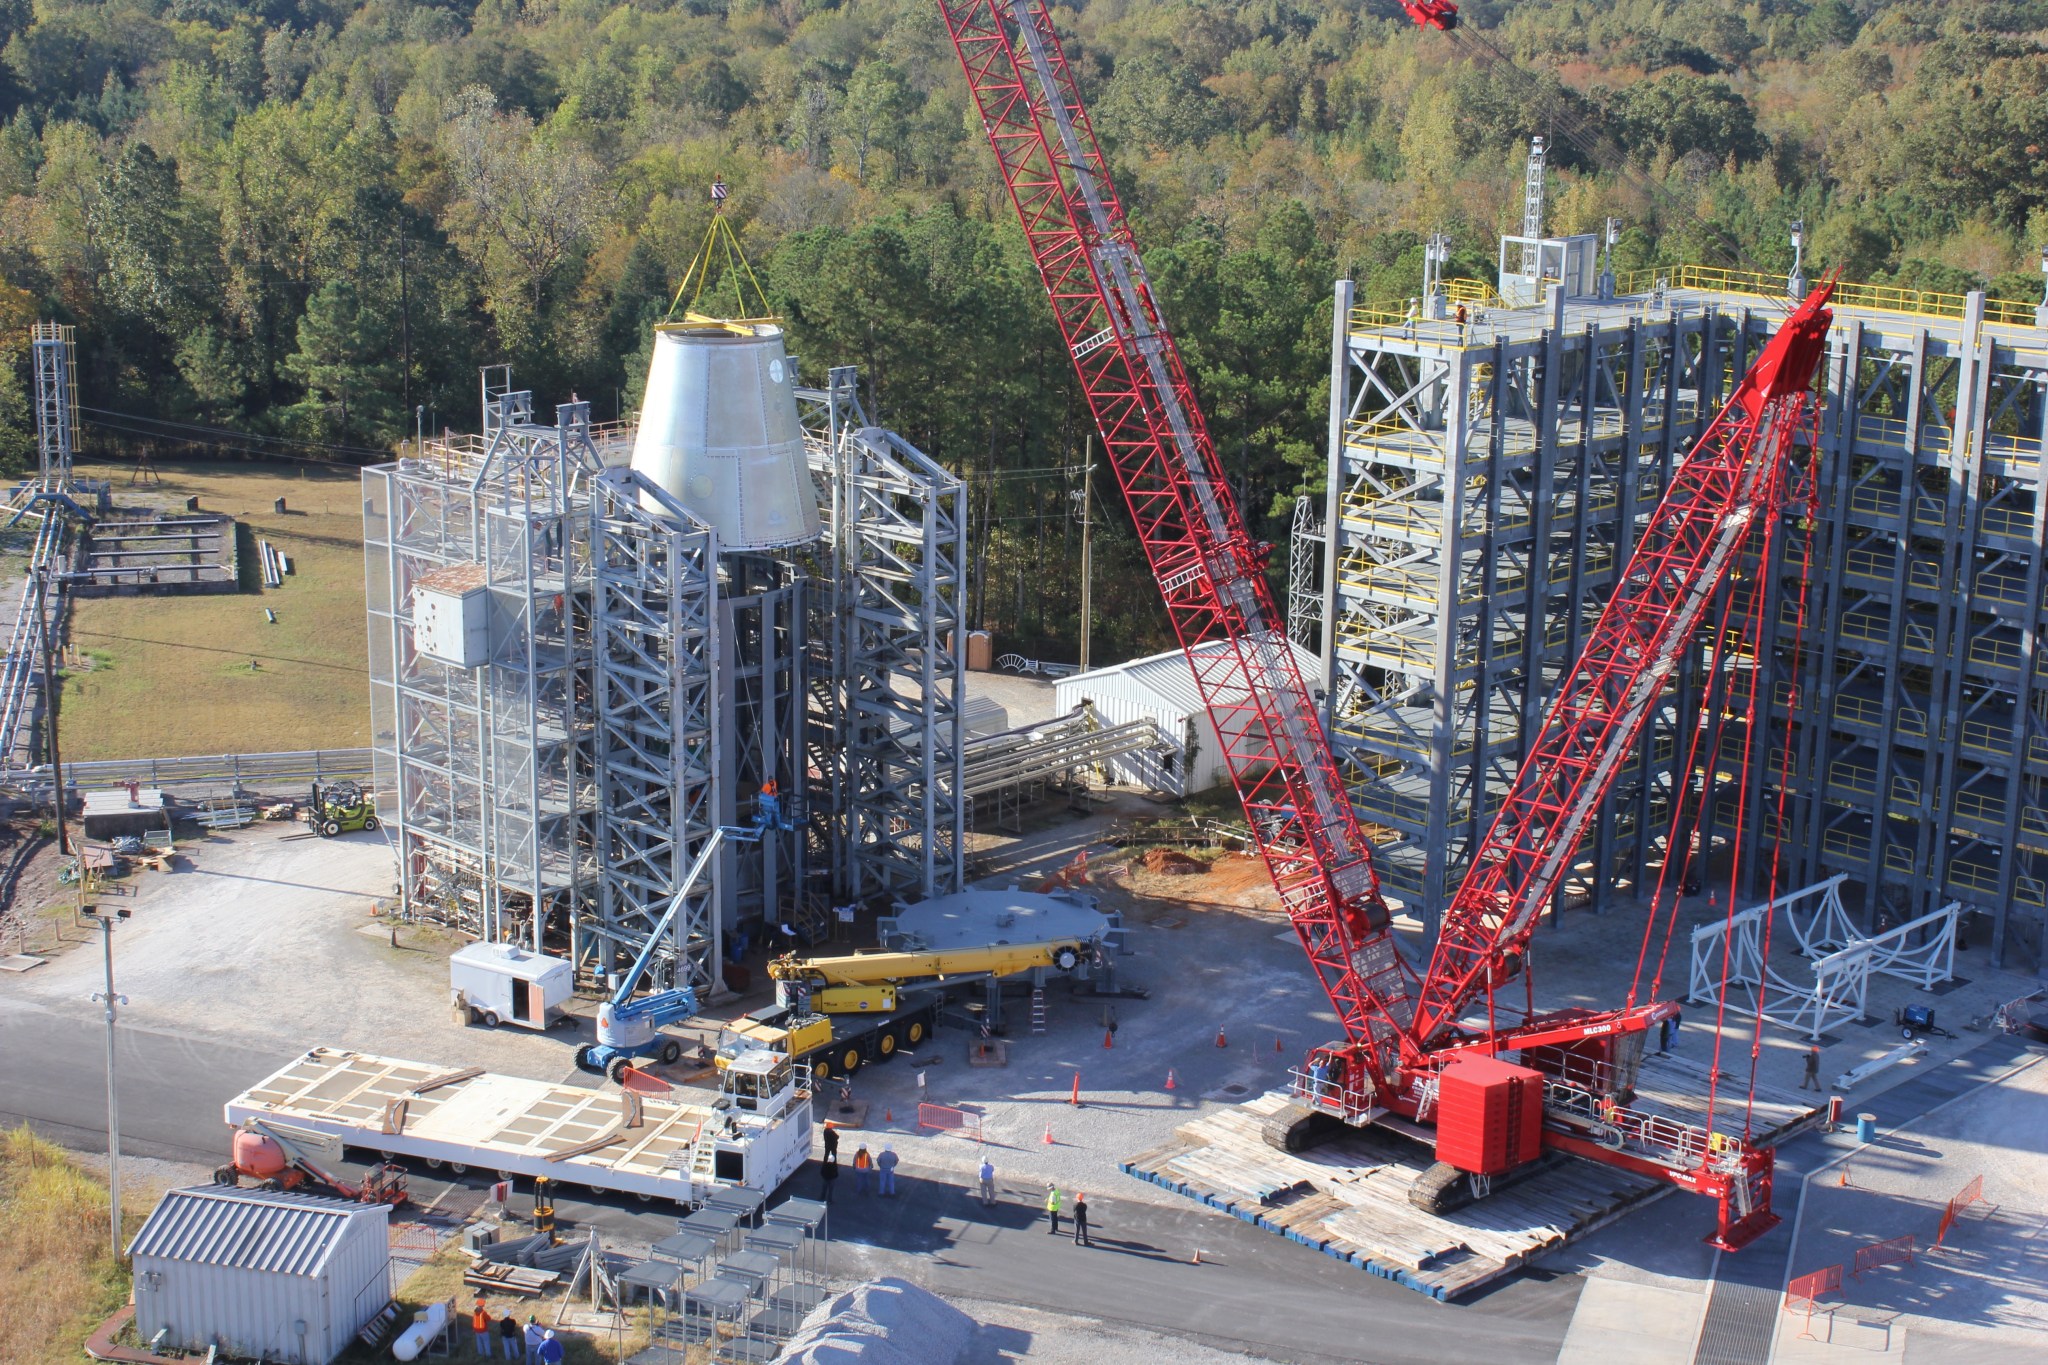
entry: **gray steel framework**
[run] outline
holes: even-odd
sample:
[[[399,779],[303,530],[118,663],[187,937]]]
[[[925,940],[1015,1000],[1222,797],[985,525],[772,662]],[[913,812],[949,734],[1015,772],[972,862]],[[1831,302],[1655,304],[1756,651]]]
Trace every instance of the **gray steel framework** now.
[[[2048,664],[2037,644],[2048,620],[2041,513],[2047,491],[2048,349],[2017,307],[1970,296],[1942,314],[1897,311],[1854,289],[1837,309],[1810,500],[1792,507],[1772,565],[1748,564],[1733,602],[1768,584],[1763,657],[1710,671],[1705,643],[1681,673],[1580,860],[1571,898],[1592,900],[1637,887],[1661,863],[1686,718],[1701,726],[1700,759],[1678,833],[1711,849],[1740,835],[1753,850],[1778,839],[1780,887],[1850,873],[1852,901],[1871,931],[1958,899],[1989,917],[1994,958],[2039,963],[2048,885]],[[1360,811],[1374,825],[1385,878],[1430,927],[1522,755],[1524,742],[1670,472],[1779,316],[1780,300],[1727,288],[1673,288],[1665,280],[1619,299],[1550,296],[1543,307],[1478,309],[1468,326],[1355,307],[1340,283],[1333,353],[1329,534],[1322,551],[1326,716]],[[1755,746],[1747,791],[1735,786],[1749,678],[1768,687],[1774,726]],[[1753,891],[1769,863],[1750,861]]]
[[[603,471],[593,480],[590,499],[593,660],[591,699],[596,719],[591,743],[596,792],[594,833],[599,869],[597,899],[582,919],[579,956],[602,974],[615,970],[640,950],[719,821],[716,792],[721,736],[712,712],[718,637],[716,533],[672,498],[628,468]],[[666,957],[672,982],[692,985],[707,999],[717,988],[724,933],[716,867],[672,922],[674,938]]]
[[[961,661],[955,652],[964,582],[964,492],[958,480],[858,413],[852,370],[835,371],[828,390],[804,390],[814,472],[833,514],[831,536],[817,546],[775,556],[720,554],[713,530],[613,457],[630,443],[588,425],[586,404],[563,404],[552,428],[532,421],[533,399],[500,367],[485,373],[483,434],[429,441],[419,457],[364,472],[374,778],[400,854],[403,908],[489,938],[537,943],[564,932],[580,968],[600,976],[638,948],[715,825],[752,822],[762,782],[776,780],[797,826],[729,856],[676,923],[671,974],[710,995],[735,920],[795,914],[817,931],[832,899],[935,895],[961,886]],[[409,611],[420,576],[445,566],[483,564],[492,599],[492,654],[478,669],[451,668],[413,650]]]
[[[1321,634],[1324,606],[1321,569],[1325,550],[1325,524],[1313,498],[1303,496],[1297,499],[1291,527],[1287,607],[1287,628],[1289,637],[1304,648],[1315,649]]]
[[[70,487],[78,424],[78,404],[73,327],[61,324],[35,323],[31,335],[39,480],[43,488],[54,490]]]
[[[1956,318],[1854,309],[1839,312],[1828,383],[1835,396],[1825,418],[1811,538],[1788,538],[1785,562],[1774,576],[1780,633],[1773,715],[1793,705],[1793,772],[1786,832],[1795,882],[1847,872],[1860,890],[1863,924],[1874,931],[1959,900],[1988,918],[1993,961],[2042,966],[2042,913],[2048,905],[2048,665],[2038,646],[2048,622],[2041,517],[2048,493],[2043,424],[2048,421],[2048,359],[2041,328],[2014,324],[2020,308],[2004,304],[1992,323],[1982,294],[1971,294]],[[1799,575],[1809,567],[1812,622],[1796,688],[1785,655]]]
[[[855,900],[930,897],[963,889],[967,803],[963,788],[964,625],[967,505],[964,483],[896,434],[868,424],[857,400],[853,369],[832,369],[826,388],[802,394],[815,468],[826,485],[835,592],[829,616],[812,638],[831,642],[830,668],[814,670],[813,747],[831,743],[841,756],[825,789],[830,866],[839,896]]]
[[[364,472],[366,564],[373,738],[378,788],[398,845],[403,909],[464,926],[487,940],[540,943],[547,919],[558,908],[573,926],[597,876],[588,827],[593,815],[588,726],[578,723],[579,679],[590,675],[589,630],[577,619],[588,611],[590,569],[587,483],[600,465],[589,431],[587,403],[562,404],[552,428],[533,424],[531,393],[486,386],[484,435],[429,442],[423,456]],[[422,574],[451,565],[483,565],[493,602],[490,661],[467,671],[426,657],[413,648],[410,615],[413,590]]]
[[[1548,695],[1595,618],[1668,474],[1724,388],[1744,325],[1711,309],[1651,309],[1642,302],[1568,307],[1555,289],[1546,307],[1482,312],[1472,324],[1399,318],[1351,307],[1348,283],[1340,285],[1333,353],[1331,506],[1324,550],[1326,718],[1357,807],[1374,829],[1383,878],[1430,930],[1516,769]],[[1674,700],[1648,727],[1640,754],[1609,797],[1595,837],[1560,896],[1598,901],[1616,886],[1639,882],[1658,815],[1667,810],[1673,725],[1694,683],[1689,669]]]

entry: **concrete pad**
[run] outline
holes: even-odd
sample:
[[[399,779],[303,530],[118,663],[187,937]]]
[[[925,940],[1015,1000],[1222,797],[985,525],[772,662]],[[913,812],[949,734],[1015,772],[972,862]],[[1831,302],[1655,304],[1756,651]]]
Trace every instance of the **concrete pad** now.
[[[1625,1360],[1633,1365],[1690,1365],[1708,1297],[1703,1288],[1681,1289],[1589,1276],[1584,1285],[1558,1359],[1559,1365],[1614,1365]]]
[[[1872,1362],[1905,1360],[1909,1325],[1895,1314],[1862,1309],[1847,1303],[1830,1311],[1816,1311],[1810,1320],[1802,1313],[1781,1312],[1771,1358],[1773,1365],[1867,1365]],[[1921,1360],[1923,1353],[1916,1351],[1913,1359]]]

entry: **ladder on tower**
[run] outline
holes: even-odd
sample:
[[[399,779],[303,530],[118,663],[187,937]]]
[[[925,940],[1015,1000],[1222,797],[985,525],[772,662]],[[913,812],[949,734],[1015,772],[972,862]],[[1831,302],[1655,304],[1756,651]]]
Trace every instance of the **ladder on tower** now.
[[[1031,1034],[1040,1035],[1047,1033],[1047,1012],[1045,994],[1042,984],[1033,984],[1031,998]]]

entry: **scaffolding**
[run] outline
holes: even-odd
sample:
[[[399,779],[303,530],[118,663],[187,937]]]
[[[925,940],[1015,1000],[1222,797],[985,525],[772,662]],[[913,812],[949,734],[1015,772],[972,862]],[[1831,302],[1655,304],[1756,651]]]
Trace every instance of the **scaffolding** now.
[[[624,464],[631,429],[592,429],[586,403],[561,404],[552,427],[535,423],[533,397],[497,366],[483,374],[484,432],[427,441],[417,456],[363,474],[375,781],[399,856],[401,912],[450,924],[483,938],[569,952],[586,978],[602,979],[638,951],[717,825],[755,823],[764,784],[776,782],[789,825],[726,855],[679,915],[660,957],[668,980],[717,994],[728,944],[741,926],[795,917],[817,933],[833,902],[943,894],[961,887],[963,722],[959,606],[964,597],[964,489],[960,481],[858,412],[853,370],[834,371],[827,390],[800,390],[810,464],[832,513],[825,540],[774,554],[721,552],[714,529]],[[489,654],[471,668],[427,656],[413,638],[414,598],[420,587],[488,590]]]
[[[488,941],[517,941],[539,948],[551,916],[565,929],[574,924],[593,883],[589,726],[578,725],[579,680],[589,677],[590,554],[587,485],[600,466],[584,403],[563,404],[552,428],[532,422],[532,393],[494,386],[486,379],[484,435],[429,442],[422,456],[364,472],[366,581],[370,629],[372,728],[378,790],[398,844],[401,907],[405,912],[460,925]],[[451,569],[473,572],[490,594],[490,648],[488,660],[468,669],[430,657],[416,647],[411,627],[414,593],[424,577]]]
[[[630,961],[660,920],[719,821],[714,788],[721,742],[712,710],[716,645],[717,554],[715,532],[661,490],[628,469],[607,469],[592,485],[593,769],[596,781],[595,841],[600,869],[597,898],[581,923],[580,956],[602,976]],[[672,984],[689,984],[707,999],[715,990],[724,946],[716,867],[676,915],[666,959]]]
[[[1680,670],[1560,896],[1595,905],[1642,886],[1664,859],[1680,744],[1703,715],[1709,728],[1679,834],[1707,855],[1732,840],[1740,809],[1751,849],[1778,839],[1782,883],[1809,884],[1841,871],[1866,932],[1960,901],[1990,917],[1995,962],[2017,947],[2037,964],[2048,889],[2048,661],[2037,652],[2047,606],[2038,512],[2048,501],[2043,451],[2048,359],[2031,305],[1846,284],[1837,290],[1818,449],[1805,453],[1815,497],[1789,512],[1772,565],[1748,560],[1729,592],[1768,591],[1769,639],[1708,695],[1705,642]],[[1373,825],[1384,879],[1430,929],[1496,809],[1563,667],[1574,655],[1672,471],[1783,313],[1785,279],[1686,266],[1639,273],[1600,298],[1592,237],[1541,240],[1525,279],[1521,238],[1503,239],[1499,296],[1471,281],[1447,281],[1447,295],[1476,305],[1462,322],[1355,304],[1349,281],[1337,285],[1325,538],[1295,556],[1321,552],[1325,716],[1360,814]],[[1748,685],[1768,688],[1773,723],[1755,747],[1747,794],[1734,788]],[[1810,570],[1803,648],[1794,647],[1800,580]],[[1777,825],[1779,774],[1790,772],[1782,830]]]
[[[839,617],[846,663],[843,700],[849,740],[845,827],[850,864],[849,894],[857,898],[926,898],[963,890],[967,799],[963,786],[965,669],[966,485],[891,431],[864,425],[847,433],[840,467],[846,599]]]

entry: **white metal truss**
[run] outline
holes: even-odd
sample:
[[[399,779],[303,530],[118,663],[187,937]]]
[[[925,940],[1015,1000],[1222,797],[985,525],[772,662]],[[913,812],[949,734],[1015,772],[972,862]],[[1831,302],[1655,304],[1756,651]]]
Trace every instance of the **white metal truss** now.
[[[1297,499],[1291,530],[1287,612],[1288,636],[1302,647],[1313,650],[1318,647],[1324,613],[1321,567],[1325,552],[1326,529],[1314,499],[1305,495]]]
[[[70,487],[78,428],[78,404],[73,327],[61,324],[36,322],[31,331],[39,477],[43,488],[53,491]]]
[[[595,913],[584,918],[578,953],[603,976],[638,954],[718,823],[719,729],[712,712],[717,648],[717,550],[715,533],[671,496],[628,468],[606,469],[593,480],[590,498],[593,740],[592,762],[596,788],[595,841],[599,871]],[[723,918],[716,870],[700,880],[672,924],[673,941],[663,954],[673,985],[689,984],[706,1000],[721,989]]]
[[[1692,933],[1688,999],[1699,1004],[1719,999],[1723,985],[1743,992],[1753,1010],[1762,994],[1762,1016],[1817,1041],[1827,1029],[1865,1017],[1869,979],[1874,975],[1893,976],[1927,990],[1953,977],[1956,926],[1961,904],[1954,903],[1870,938],[1858,933],[1841,901],[1842,874],[1791,893],[1772,904],[1752,906],[1721,922],[1701,926]],[[1789,929],[1802,954],[1811,959],[1811,980],[1788,979],[1767,962],[1766,915]]]
[[[430,442],[421,457],[364,472],[366,568],[370,619],[372,723],[381,816],[391,824],[400,859],[400,897],[405,912],[456,924],[490,941],[540,943],[547,919],[558,907],[573,925],[595,870],[589,852],[588,725],[578,724],[579,680],[589,670],[587,480],[599,467],[584,402],[560,405],[553,427],[533,424],[531,394],[485,382],[485,436]],[[454,565],[481,565],[493,598],[492,648],[488,663],[466,670],[430,659],[413,648],[412,591],[423,574]]]
[[[836,504],[842,570],[839,624],[846,767],[844,821],[849,895],[856,899],[937,896],[964,886],[964,622],[967,503],[964,483],[893,432],[865,426],[842,431]]]

